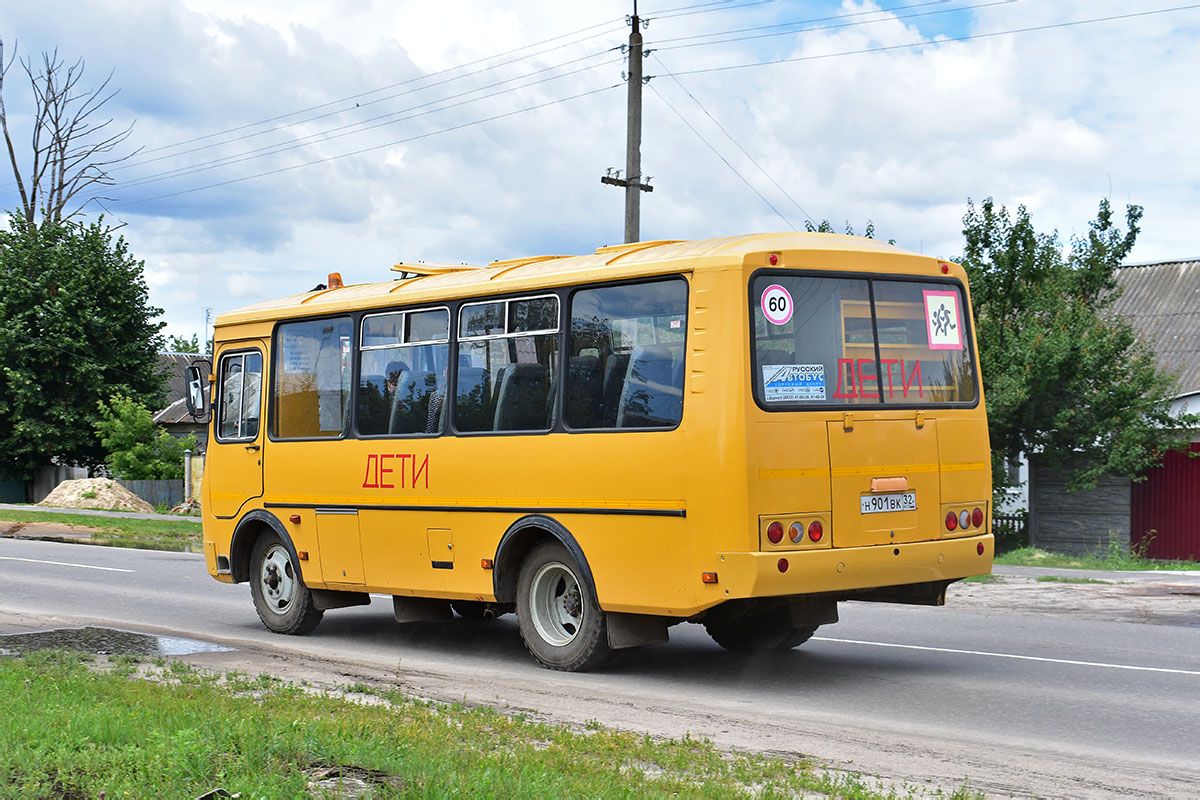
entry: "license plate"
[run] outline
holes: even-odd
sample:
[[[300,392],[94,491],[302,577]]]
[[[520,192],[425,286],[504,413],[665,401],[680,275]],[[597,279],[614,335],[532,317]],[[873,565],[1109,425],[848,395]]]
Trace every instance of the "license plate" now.
[[[905,493],[860,496],[862,514],[917,510],[915,492],[907,492]]]

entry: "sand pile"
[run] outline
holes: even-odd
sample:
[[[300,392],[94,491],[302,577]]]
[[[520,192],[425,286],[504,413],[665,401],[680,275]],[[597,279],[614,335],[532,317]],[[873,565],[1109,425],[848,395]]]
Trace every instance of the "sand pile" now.
[[[154,512],[155,508],[113,480],[100,478],[64,480],[37,505],[51,507],[84,508],[144,512]]]

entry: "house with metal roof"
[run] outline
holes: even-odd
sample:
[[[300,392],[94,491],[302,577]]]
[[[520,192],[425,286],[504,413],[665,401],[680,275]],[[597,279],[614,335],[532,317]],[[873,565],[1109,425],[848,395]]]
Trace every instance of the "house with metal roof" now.
[[[1173,412],[1200,413],[1200,259],[1129,265],[1117,270],[1117,278],[1122,294],[1114,305],[1115,311],[1130,322],[1153,349],[1160,366],[1178,377],[1177,394],[1171,403]],[[1131,488],[1131,539],[1135,546],[1142,546],[1150,557],[1200,559],[1200,432],[1195,432],[1188,452],[1167,453],[1161,467],[1149,472],[1145,481],[1133,484]]]
[[[1111,476],[1103,478],[1093,491],[1068,492],[1066,472],[1050,469],[1035,456],[1030,466],[1029,507],[1030,542],[1037,547],[1068,553],[1087,553],[1106,548],[1111,541],[1124,549],[1130,546],[1152,558],[1200,559],[1200,432],[1194,432],[1189,451],[1167,453],[1160,467],[1150,470],[1139,483]],[[1127,265],[1117,269],[1116,278],[1120,294],[1112,309],[1129,322],[1151,348],[1160,366],[1177,377],[1176,395],[1171,400],[1173,413],[1200,413],[1200,259]]]

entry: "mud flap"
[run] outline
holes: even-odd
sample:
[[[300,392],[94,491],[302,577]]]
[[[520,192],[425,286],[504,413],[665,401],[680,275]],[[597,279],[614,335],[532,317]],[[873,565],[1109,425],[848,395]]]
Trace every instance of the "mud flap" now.
[[[669,639],[667,618],[658,616],[610,612],[606,612],[607,633],[608,644],[611,649],[624,649],[649,644],[666,643]]]
[[[400,623],[451,620],[453,616],[450,601],[442,599],[393,596],[394,614],[396,621]]]

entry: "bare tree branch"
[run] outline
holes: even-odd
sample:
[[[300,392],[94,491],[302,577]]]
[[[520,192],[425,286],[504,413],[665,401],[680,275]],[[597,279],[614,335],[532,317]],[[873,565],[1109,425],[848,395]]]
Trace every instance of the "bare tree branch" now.
[[[81,58],[69,66],[59,58],[57,50],[43,53],[36,73],[32,59],[20,59],[32,89],[34,102],[30,147],[31,167],[27,174],[22,174],[9,128],[3,100],[4,75],[17,59],[15,52],[6,65],[3,60],[3,43],[0,39],[0,131],[4,136],[26,223],[32,230],[47,222],[58,223],[81,214],[90,203],[112,199],[91,191],[115,184],[107,169],[135,155],[141,148],[123,155],[111,155],[131,136],[133,124],[111,134],[112,118],[96,123],[91,118],[119,92],[109,90],[111,71],[98,87],[84,90],[81,86],[86,64]]]

